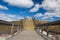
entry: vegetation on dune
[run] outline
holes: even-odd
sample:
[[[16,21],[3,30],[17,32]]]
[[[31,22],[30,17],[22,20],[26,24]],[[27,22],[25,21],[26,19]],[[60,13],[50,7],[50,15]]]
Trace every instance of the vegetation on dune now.
[[[10,22],[18,25],[19,23],[19,25],[23,24],[23,20],[18,20],[20,21],[12,21]]]
[[[11,31],[11,27],[13,26],[5,25],[0,25],[0,33],[7,33],[5,32],[9,33],[8,32],[10,33]],[[17,29],[17,27],[15,25],[13,29],[14,29],[15,32]]]
[[[37,19],[36,24],[43,24],[47,22],[43,20],[42,20],[38,20]]]
[[[47,28],[51,31],[56,32],[60,32],[60,25],[56,25],[54,26],[50,26]]]
[[[0,31],[9,31],[10,30],[10,26],[6,25],[0,25]]]

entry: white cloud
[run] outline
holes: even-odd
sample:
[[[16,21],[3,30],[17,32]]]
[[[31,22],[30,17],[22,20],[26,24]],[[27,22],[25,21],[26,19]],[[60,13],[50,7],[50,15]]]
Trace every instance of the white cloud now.
[[[43,7],[45,9],[51,11],[49,12],[60,13],[60,0],[44,0],[42,4],[41,3],[41,7]]]
[[[44,16],[49,17],[60,17],[60,13],[54,13],[46,12],[44,15]]]
[[[39,13],[38,13],[33,16],[38,17],[42,19],[53,19],[53,17],[59,17],[60,19],[60,13],[58,13],[46,12],[45,14]]]
[[[29,19],[33,17],[27,16],[25,17]]]
[[[10,21],[14,21],[22,19],[23,19],[25,18],[20,16],[9,14],[1,13],[0,11],[0,20]]]
[[[60,0],[44,0],[41,6],[45,9],[50,11],[51,12],[47,12],[44,14],[44,18],[49,18],[56,17],[60,17]]]
[[[45,12],[42,17],[42,19],[50,19],[48,18],[53,19],[53,17],[59,17],[60,19],[60,0],[44,0],[42,4],[39,6],[42,7],[47,10],[49,11],[47,12]],[[39,7],[38,6],[38,8],[39,8]],[[36,12],[37,12],[37,11],[36,10]],[[39,16],[38,15],[38,17],[39,17]],[[41,17],[41,16],[40,15],[40,17]]]
[[[42,7],[47,10],[51,11],[51,10],[55,12],[60,12],[60,0],[45,0],[42,2],[43,3],[39,5],[34,7],[34,8],[29,11],[33,12],[37,12],[38,11],[40,7]],[[36,3],[36,5],[37,5],[37,4]]]
[[[48,18],[59,17],[60,19],[60,0],[44,0],[42,4],[41,3],[41,7],[42,7],[50,12],[46,12],[44,15],[43,19],[46,18],[44,19]]]
[[[4,0],[2,1],[6,2],[11,5],[20,7],[24,7],[29,8],[33,6],[34,4],[32,0]]]
[[[42,17],[44,15],[42,13],[38,13],[33,16],[37,17]]]
[[[44,0],[41,6],[45,9],[50,10],[56,10],[60,9],[60,0]]]
[[[0,9],[7,10],[9,9],[5,6],[0,5]]]
[[[30,12],[37,12],[39,10],[40,6],[39,4],[36,4],[34,8],[30,9]]]

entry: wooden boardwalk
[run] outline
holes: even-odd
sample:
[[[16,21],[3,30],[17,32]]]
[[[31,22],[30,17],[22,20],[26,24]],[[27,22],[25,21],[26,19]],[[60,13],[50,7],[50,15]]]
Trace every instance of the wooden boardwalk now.
[[[25,30],[21,32],[17,35],[7,40],[44,40],[44,38],[43,38],[39,35],[33,30]]]

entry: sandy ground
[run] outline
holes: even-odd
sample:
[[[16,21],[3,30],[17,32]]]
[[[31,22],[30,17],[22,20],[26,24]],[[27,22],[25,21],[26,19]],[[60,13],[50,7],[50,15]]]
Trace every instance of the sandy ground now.
[[[6,40],[6,37],[0,37],[0,40]]]

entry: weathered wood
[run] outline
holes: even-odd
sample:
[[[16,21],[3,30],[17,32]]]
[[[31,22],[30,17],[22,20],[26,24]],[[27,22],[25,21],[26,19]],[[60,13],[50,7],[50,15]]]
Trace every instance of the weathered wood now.
[[[14,26],[14,24],[12,24],[11,29],[11,36],[13,36]]]
[[[55,32],[48,30],[48,27],[54,25],[52,26],[59,25],[60,25],[60,21],[53,21],[55,22],[50,22],[42,24],[36,24],[36,26],[43,27],[41,26],[46,26],[47,35],[48,37],[49,32],[55,33],[56,34],[60,34],[60,32],[55,31],[57,32]]]
[[[0,19],[0,24],[7,25],[12,25],[12,23],[7,21],[1,20]],[[17,24],[14,24],[14,26],[18,26]],[[22,24],[20,25],[19,26],[20,26],[24,25]]]
[[[16,35],[17,36],[12,37],[9,39],[7,40],[45,40],[42,36],[38,35],[34,30],[23,30],[22,32],[18,32],[20,33]]]
[[[49,26],[56,25],[60,25],[60,21],[53,21],[55,22],[50,22],[42,24],[35,24],[38,26]]]

